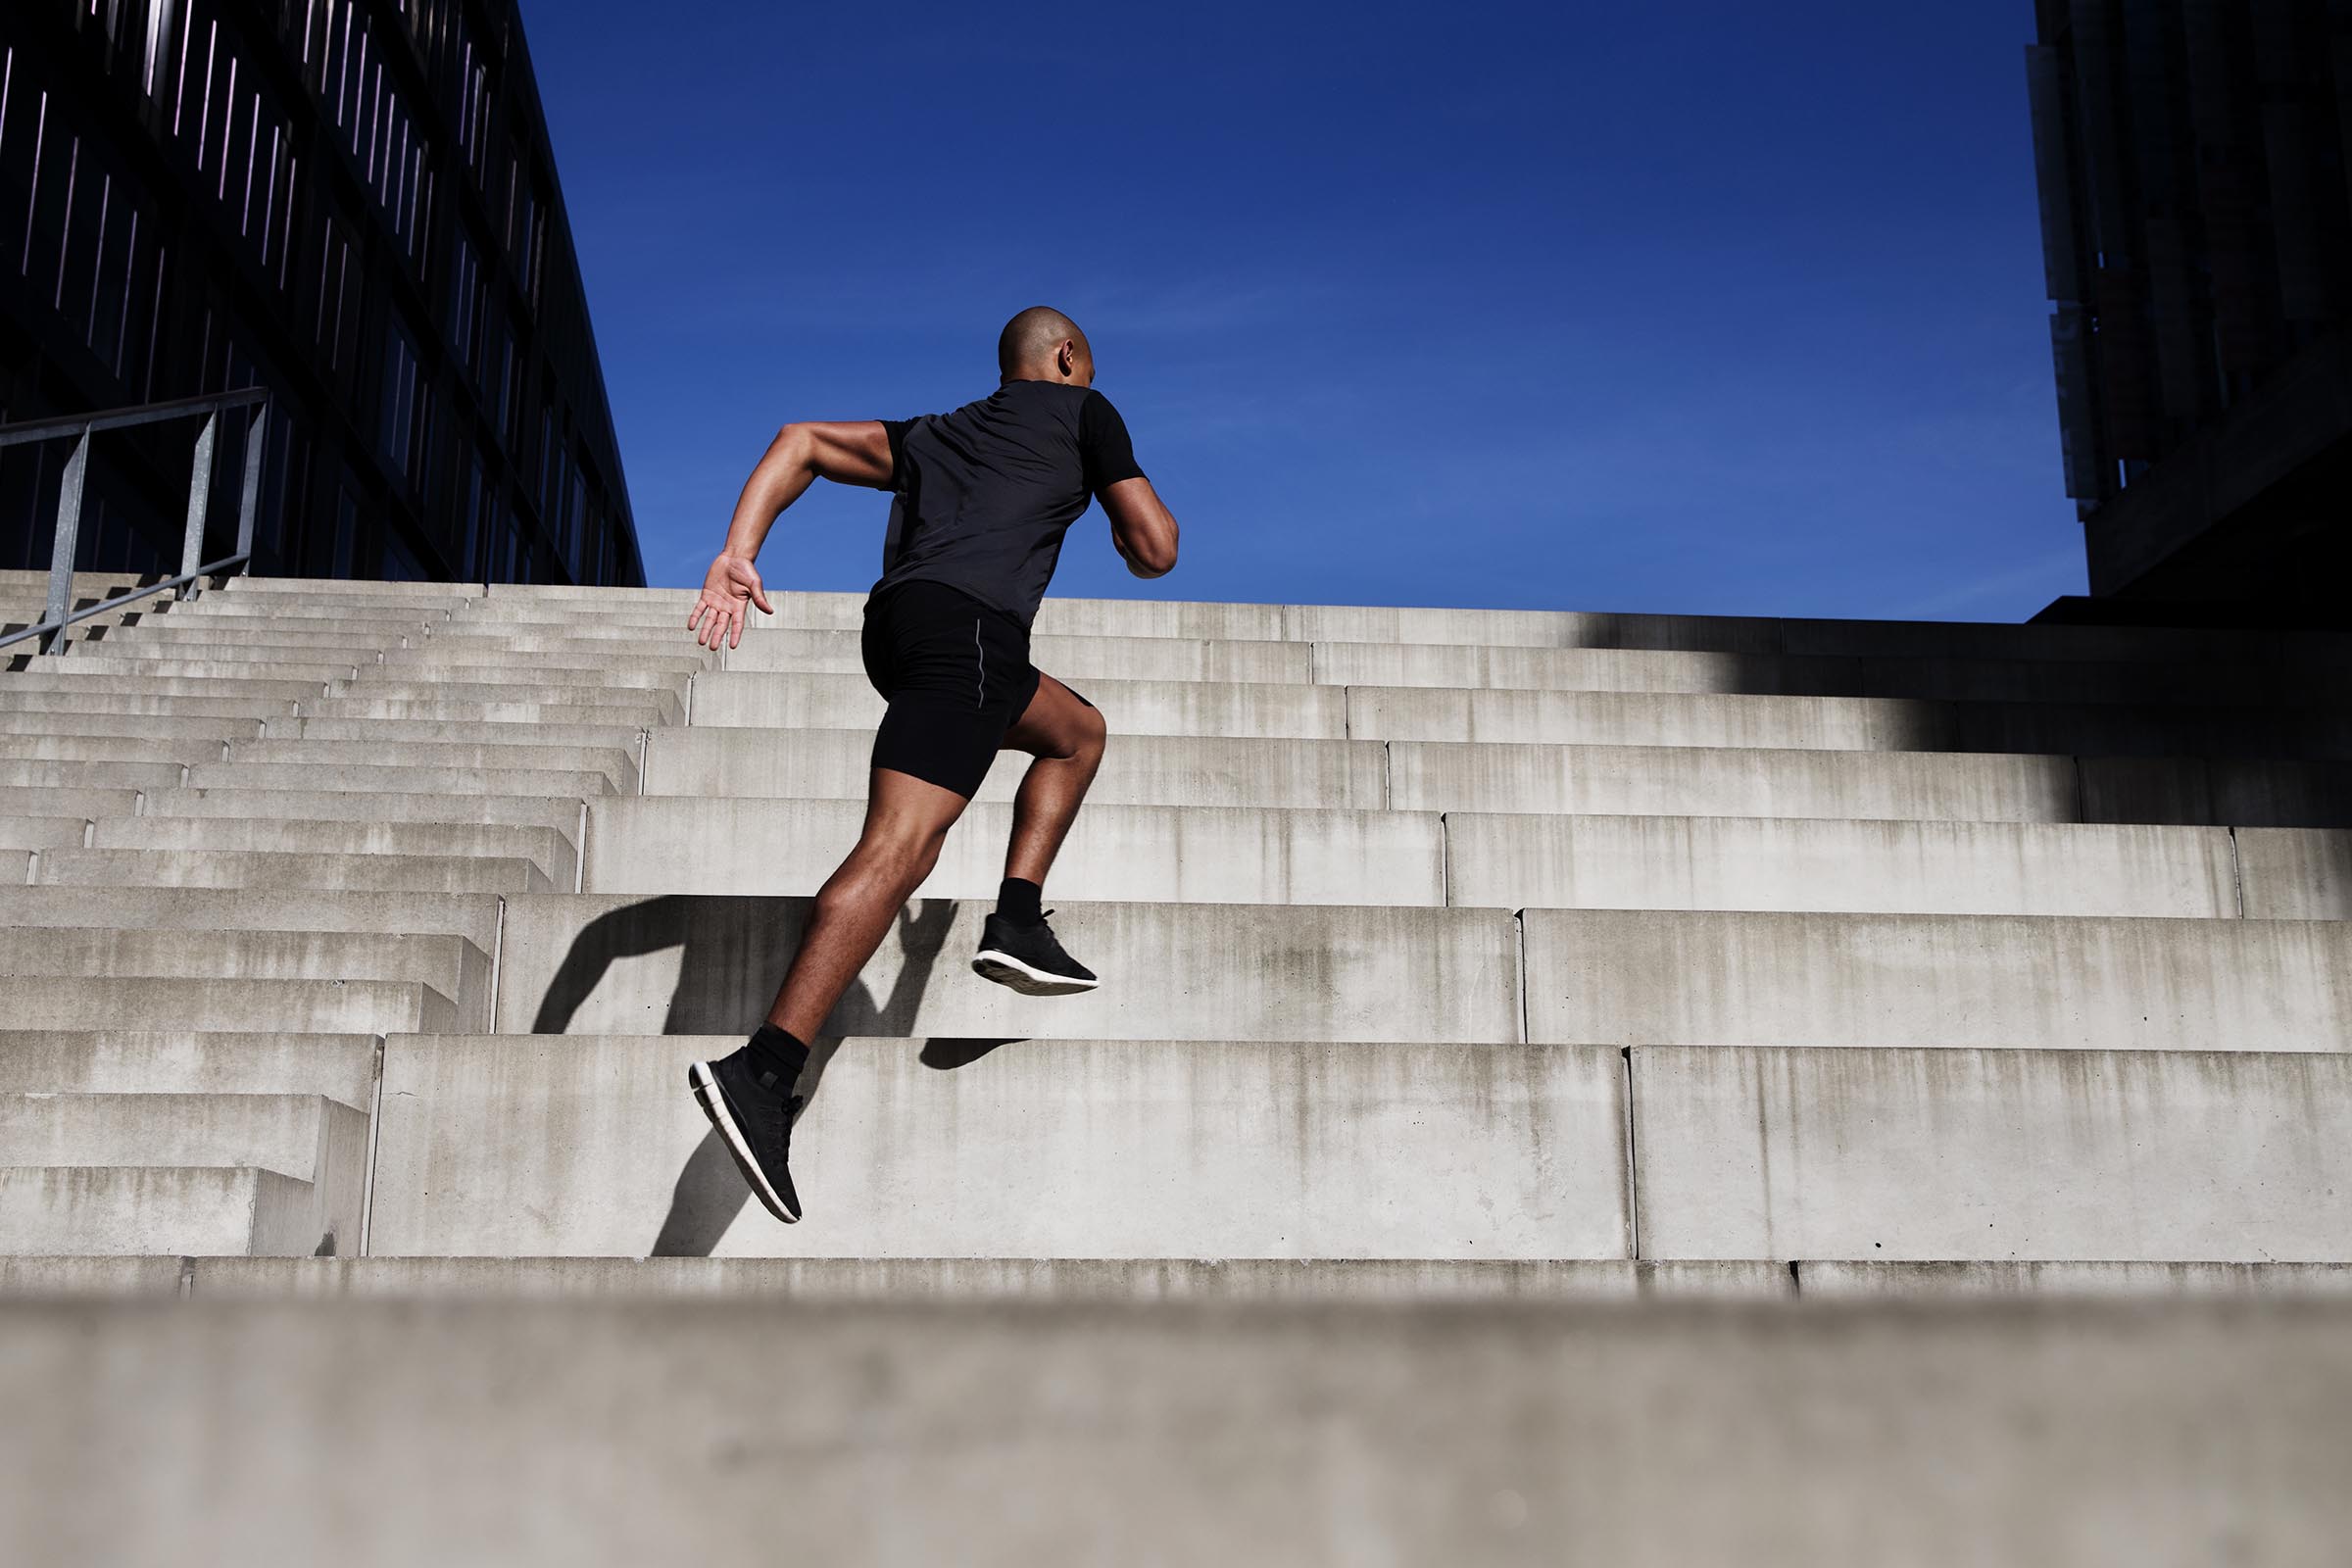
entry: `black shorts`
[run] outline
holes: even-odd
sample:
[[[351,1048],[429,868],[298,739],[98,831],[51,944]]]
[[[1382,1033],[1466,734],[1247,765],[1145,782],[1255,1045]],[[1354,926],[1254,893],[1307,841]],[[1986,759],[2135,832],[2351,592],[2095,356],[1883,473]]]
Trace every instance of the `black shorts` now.
[[[1041,673],[1029,662],[1029,633],[1009,616],[944,583],[916,580],[890,585],[867,600],[861,642],[862,662],[872,686],[890,704],[873,743],[871,766],[906,773],[970,799],[987,774],[1007,731],[1025,711],[1038,687]]]

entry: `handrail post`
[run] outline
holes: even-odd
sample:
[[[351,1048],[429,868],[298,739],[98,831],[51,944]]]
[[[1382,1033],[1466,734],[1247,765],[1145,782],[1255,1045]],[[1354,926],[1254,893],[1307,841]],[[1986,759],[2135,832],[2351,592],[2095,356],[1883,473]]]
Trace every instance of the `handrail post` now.
[[[194,572],[202,564],[217,432],[220,415],[217,410],[206,418],[195,445],[180,574],[185,575]],[[183,599],[190,597],[189,590],[184,586],[176,597]]]
[[[256,406],[247,433],[238,519],[236,554],[243,559],[236,570],[239,575],[249,574],[257,515],[259,487],[266,444],[269,405],[266,401]]]
[[[71,608],[72,585],[91,432],[86,424],[79,434],[62,475],[45,619],[56,624],[56,629],[40,641],[44,653],[64,653],[67,645],[67,630],[63,622]]]

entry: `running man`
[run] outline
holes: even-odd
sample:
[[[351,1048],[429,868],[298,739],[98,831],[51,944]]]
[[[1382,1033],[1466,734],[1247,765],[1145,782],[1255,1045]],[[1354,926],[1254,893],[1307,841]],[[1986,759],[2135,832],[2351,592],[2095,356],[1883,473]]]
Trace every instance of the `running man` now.
[[[1095,989],[1099,977],[1067,956],[1047,924],[1041,888],[1103,756],[1105,721],[1090,702],[1029,663],[1030,630],[1069,527],[1096,498],[1108,517],[1114,546],[1137,577],[1158,578],[1176,564],[1179,527],[1136,463],[1121,416],[1091,384],[1096,369],[1087,337],[1060,312],[1039,306],[1017,314],[1000,335],[998,391],[952,413],[904,420],[787,424],[751,474],[688,623],[705,648],[738,647],[750,605],[771,614],[754,560],[777,516],[819,477],[893,492],[881,575],[864,606],[862,664],[888,707],[872,747],[867,814],[859,841],[816,896],[806,932],[764,1024],[734,1054],[690,1067],[689,1085],[753,1189],[777,1218],[795,1222],[803,1212],[786,1165],[808,1044],[936,860],[944,840],[1003,749],[1033,757],[1016,798],[1004,879],[972,966],[977,974],[1029,995],[1065,995]]]

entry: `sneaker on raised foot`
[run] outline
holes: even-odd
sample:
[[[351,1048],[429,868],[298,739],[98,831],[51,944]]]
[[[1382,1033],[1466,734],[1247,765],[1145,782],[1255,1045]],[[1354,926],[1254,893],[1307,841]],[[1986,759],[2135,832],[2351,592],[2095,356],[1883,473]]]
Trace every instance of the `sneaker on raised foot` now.
[[[1042,916],[1034,925],[1018,924],[993,912],[986,918],[981,946],[972,962],[974,973],[1031,996],[1068,995],[1095,989],[1101,982],[1094,973],[1068,956]]]
[[[789,1223],[800,1220],[803,1211],[787,1168],[791,1124],[804,1102],[777,1074],[755,1063],[748,1050],[740,1049],[722,1058],[692,1063],[688,1072],[690,1088],[754,1193],[776,1218]]]

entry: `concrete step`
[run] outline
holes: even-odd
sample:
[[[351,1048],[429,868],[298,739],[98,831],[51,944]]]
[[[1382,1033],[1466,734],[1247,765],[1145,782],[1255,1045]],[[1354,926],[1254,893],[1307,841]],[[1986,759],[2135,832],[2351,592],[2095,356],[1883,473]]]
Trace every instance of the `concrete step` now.
[[[355,1247],[357,1237],[337,1231],[314,1183],[252,1167],[77,1166],[0,1166],[0,1250],[28,1253],[286,1253],[304,1256],[323,1247]]]
[[[1793,1296],[1795,1269],[1778,1262],[1682,1264],[1616,1259],[973,1258],[765,1257],[732,1256],[569,1257],[162,1258],[137,1271],[88,1258],[0,1260],[0,1295],[130,1295],[249,1299],[342,1298],[545,1299],[607,1297],[690,1299],[739,1298],[905,1303],[930,1299],[1137,1302],[1198,1300],[1354,1302],[1520,1299],[1561,1300],[1772,1299]],[[2238,1265],[2231,1279],[2237,1293],[2289,1292],[2308,1279],[2315,1294],[2334,1286],[2334,1271],[2319,1265],[2278,1272],[2282,1283],[2273,1287],[2261,1269]]]
[[[239,1095],[283,1094],[320,1096],[363,1109],[373,1104],[377,1044],[373,1035],[201,1032],[184,1029],[160,1031],[90,1030],[0,1030],[0,1093]]]
[[[2253,918],[2352,920],[2352,834],[2340,831],[2243,829],[2234,834],[2245,910]]]
[[[402,1038],[387,1040],[370,1250],[380,1255],[738,1254],[904,1256],[1579,1258],[1627,1256],[1624,1063],[1615,1050],[1250,1042],[1021,1041],[985,1051],[939,1041],[849,1040],[822,1065],[794,1140],[794,1172],[809,1220],[781,1226],[756,1202],[685,1087],[689,1062],[734,1049],[738,1038]]]
[[[2084,759],[2082,767],[2083,809],[2098,821],[2209,822],[2242,826],[2333,828],[2352,827],[2352,764],[2321,762],[2284,762],[2222,760]]]
[[[0,885],[20,885],[31,880],[31,873],[34,860],[33,852],[19,850],[0,850]]]
[[[321,703],[306,705],[304,713],[273,717],[264,722],[261,738],[275,740],[381,741],[394,739],[443,743],[580,747],[619,750],[634,755],[642,742],[643,726],[624,724],[502,723],[495,721],[337,717],[314,712],[316,709],[341,705]]]
[[[455,935],[487,953],[497,945],[501,909],[497,897],[388,893],[361,894],[314,891],[174,888],[0,887],[0,928],[87,927],[215,932],[246,931],[371,932],[398,935]]]
[[[434,605],[469,603],[483,598],[485,590],[478,583],[416,582],[362,579],[270,577],[242,575],[231,578],[217,592],[197,601],[204,604],[274,596],[316,599],[330,607],[370,599]]]
[[[93,761],[22,759],[0,754],[0,790],[131,791],[178,786],[186,775],[186,765],[177,762]]]
[[[401,726],[450,723],[560,728],[657,728],[668,725],[676,714],[660,707],[612,704],[577,706],[526,702],[494,704],[466,701],[377,700],[348,695],[303,703],[301,711],[310,716],[391,725],[386,733],[403,733]]]
[[[1657,1257],[2230,1261],[2352,1261],[2352,1054],[2168,1052],[1741,1050],[1640,1047],[1631,1053],[1641,1250]]]
[[[191,766],[183,783],[196,788],[231,788],[321,793],[377,792],[475,795],[596,797],[612,793],[611,777],[601,771],[570,771],[547,768],[481,768],[371,765],[318,760],[281,763],[213,762]]]
[[[1455,812],[1445,817],[1446,882],[1450,904],[1548,907],[2146,916],[2234,918],[2241,913],[2241,866],[2228,830],[2216,828],[1962,822],[1848,821],[1732,817],[1504,815]],[[2301,908],[2315,867],[2267,861],[2251,875],[2266,912]],[[2331,852],[2352,860],[2352,839],[2327,835]]]
[[[1887,1298],[1940,1300],[2005,1297],[2101,1300],[2337,1298],[2352,1292],[2352,1264],[1780,1261],[1357,1259],[1163,1259],[760,1257],[373,1257],[331,1258],[163,1257],[142,1260],[66,1257],[0,1260],[0,1295],[141,1296],[277,1300],[318,1297],[425,1299],[760,1298],[905,1303],[931,1299],[1140,1302],[1196,1300],[1421,1303],[1448,1300],[1641,1301]]]
[[[373,664],[372,653],[314,662],[275,662],[264,660],[150,657],[77,652],[65,656],[36,658],[28,663],[26,674],[68,675],[87,679],[116,676],[163,679],[295,681],[326,682],[349,677],[364,663]]]
[[[0,962],[0,977],[107,981],[135,978],[174,978],[210,982],[287,980],[420,982],[456,1004],[463,1028],[488,1027],[492,979],[488,954],[471,942],[447,934],[410,935],[338,931],[67,928],[11,930]],[[110,1018],[92,1017],[91,1026],[115,1025]]]
[[[738,1563],[773,1553],[779,1518],[813,1561],[954,1561],[982,1568],[1074,1562],[1555,1563],[1571,1538],[1581,1559],[1617,1565],[1897,1563],[1919,1567],[2330,1563],[2352,1517],[2337,1472],[2352,1432],[2352,1310],[2328,1303],[2078,1302],[1928,1313],[1898,1302],[1720,1305],[1473,1302],[1342,1308],[1265,1303],[912,1305],[881,1313],[864,1303],[203,1301],[71,1301],[8,1306],[0,1399],[44,1417],[0,1429],[11,1520],[26,1560],[612,1563],[658,1557]],[[171,1510],[120,1506],[121,1475],[179,1475],[202,1452],[205,1482]],[[746,1398],[747,1364],[794,1396]],[[747,1468],[767,1507],[742,1507]],[[383,1508],[387,1489],[430,1505]]]
[[[172,719],[259,720],[293,710],[294,700],[233,699],[158,695],[136,691],[90,692],[86,690],[17,691],[0,681],[0,711],[17,731],[73,715],[138,715]]]
[[[418,983],[367,980],[211,980],[125,978],[61,980],[54,977],[0,977],[0,1012],[15,1030],[47,1031],[103,1027],[136,1032],[184,1029],[243,1033],[275,1029],[297,1034],[387,1033],[455,1027],[460,1013],[451,999]]]
[[[282,853],[192,850],[174,851],[98,848],[44,851],[34,873],[37,883],[48,886],[240,889],[303,889],[353,892],[528,893],[552,891],[552,879],[530,859],[369,854]]]
[[[0,734],[0,760],[69,762],[190,763],[203,760],[219,760],[227,746],[222,738],[159,736],[79,736]]]
[[[1329,684],[1525,690],[1873,697],[1950,701],[2221,707],[2341,707],[2341,695],[2295,680],[2288,666],[2252,660],[2228,663],[2134,663],[1999,659],[1813,657],[1638,650],[1326,642],[1313,644],[1313,680]]]
[[[152,738],[162,740],[259,738],[266,706],[256,705],[257,710],[251,717],[199,716],[97,711],[85,709],[73,711],[0,710],[0,736]]]
[[[526,859],[536,866],[556,889],[570,889],[577,883],[577,857],[572,841],[550,827],[419,821],[309,820],[279,817],[240,820],[210,816],[107,817],[93,825],[89,847],[105,850],[244,852],[308,855]],[[0,842],[5,842],[5,819],[0,819]]]
[[[1528,1037],[1539,1040],[1645,1045],[1696,1045],[2343,1052],[2352,1042],[2352,930],[2340,923],[2269,920],[2165,920],[2024,916],[1752,913],[1528,909],[1524,915]]]
[[[1071,899],[1296,905],[1440,905],[1446,901],[1441,821],[1434,813],[1097,807],[1082,811],[1054,864],[1054,894]],[[857,801],[697,800],[620,795],[592,807],[584,886],[590,892],[659,894],[721,887],[744,894],[814,894],[859,837],[865,807]],[[965,811],[917,897],[993,899],[1002,878],[1013,812],[1009,805],[981,802]]]
[[[717,657],[668,645],[583,643],[531,638],[527,647],[511,642],[439,638],[419,647],[387,652],[377,672],[413,671],[471,680],[509,678],[519,672],[560,684],[669,683],[718,668]],[[492,671],[490,675],[459,673],[477,670]]]
[[[330,1227],[356,1251],[367,1174],[368,1120],[366,1111],[318,1096],[274,1094],[0,1094],[0,1166],[166,1167],[252,1167],[325,1185],[340,1222]]]
[[[216,702],[258,702],[279,705],[317,699],[328,690],[329,682],[304,679],[232,679],[190,676],[62,674],[52,673],[8,674],[0,683],[11,693],[42,692],[70,696],[132,695],[153,698],[192,699]]]
[[[150,791],[144,798],[143,814],[149,818],[240,818],[375,823],[478,823],[549,828],[573,846],[580,841],[585,802],[577,798],[354,792],[318,792],[229,789]]]
[[[1109,805],[1378,809],[1387,804],[1387,757],[1381,743],[1117,735],[1112,738],[1088,797],[1090,807]],[[870,781],[871,731],[688,727],[655,730],[647,738],[646,794],[712,798],[783,798],[864,799]],[[1001,754],[978,794],[981,801],[1011,801],[1031,760],[1021,754]]]
[[[2236,713],[2210,710],[2023,704],[1932,703],[1898,699],[1818,698],[1348,687],[1348,733],[1360,738],[1556,744],[2147,756],[2210,756],[2323,760],[2352,757],[2352,717],[2282,710]],[[698,690],[696,721],[704,719],[704,694]]]
[[[171,615],[145,624],[204,632],[208,635],[241,636],[244,628],[264,629],[297,635],[348,640],[359,636],[383,645],[427,636],[452,623],[446,611],[428,608],[378,610],[363,608],[346,614],[327,614],[302,605],[264,604],[251,599],[227,600],[211,596],[176,608]]]
[[[219,761],[247,765],[298,764],[360,767],[389,766],[491,771],[532,769],[600,775],[613,793],[637,790],[637,762],[633,747],[580,747],[491,744],[422,740],[405,737],[391,740],[332,740],[302,738],[238,740]]]
[[[139,809],[141,792],[135,789],[109,789],[36,785],[32,786],[0,786],[0,814],[33,816],[64,816],[86,820],[100,816],[132,813]]]
[[[1348,736],[1348,695],[1342,688],[1266,682],[1210,684],[1170,681],[1099,681],[1075,687],[1103,711],[1115,736],[1175,735],[1343,740]],[[692,715],[695,726],[742,726],[798,729],[873,729],[887,707],[862,675],[721,673],[697,678]]]
[[[75,816],[0,815],[0,851],[24,851],[83,844],[90,828],[89,819]]]
[[[2352,1265],[2327,1263],[2207,1262],[1938,1261],[1912,1263],[1874,1260],[1808,1260],[1790,1265],[1800,1295],[1830,1301],[1863,1298],[1905,1298],[1947,1302],[1972,1298],[2032,1297],[2093,1299],[2144,1300],[2152,1298],[2333,1298],[2352,1292]]]
[[[1519,1038],[1518,929],[1505,910],[1153,904],[1060,905],[1054,927],[1071,954],[1105,977],[1102,990],[1070,997],[1026,998],[969,972],[987,904],[912,903],[831,1016],[830,1033],[987,1038],[1507,1041]],[[801,931],[809,901],[789,898],[569,896],[509,898],[501,940],[500,1033],[745,1033],[768,1005]]]
[[[658,625],[623,620],[610,623],[594,618],[577,618],[565,623],[514,623],[479,617],[462,618],[434,627],[429,645],[478,649],[493,648],[514,651],[576,650],[591,658],[624,658],[631,653],[698,658],[716,668],[723,657],[699,649],[681,615]]]
[[[159,632],[83,643],[69,656],[70,660],[103,659],[114,664],[153,662],[285,666],[291,671],[309,676],[322,670],[339,673],[354,664],[373,668],[381,659],[377,638],[346,636],[334,639],[316,639],[303,645],[262,644],[222,631],[202,641],[185,633],[169,639]]]
[[[201,616],[154,618],[90,639],[83,645],[89,652],[137,651],[192,647],[229,647],[252,650],[274,648],[298,652],[344,653],[355,646],[352,628],[340,621],[316,621],[292,626],[241,617],[233,621],[205,621]],[[383,638],[369,636],[367,640],[380,652],[400,649],[408,640],[422,641],[426,633],[420,628]]]
[[[652,710],[662,715],[662,722],[682,723],[685,715],[682,692],[624,687],[536,685],[518,681],[506,684],[451,681],[370,678],[343,684],[333,695],[343,700],[381,703],[435,704],[447,708],[463,704],[480,708],[514,707],[542,710],[555,708],[571,709]]]
[[[458,653],[443,647],[415,651],[421,656],[366,666],[361,674],[364,684],[383,680],[499,686],[523,681],[539,687],[590,687],[608,691],[664,691],[682,697],[689,677],[710,671],[708,665],[697,660],[632,658],[608,663],[592,662],[558,656],[517,654],[511,659],[497,659],[486,653]]]

